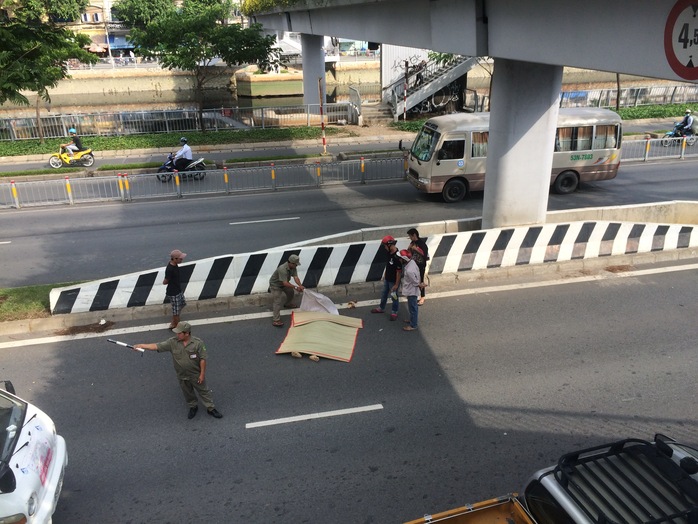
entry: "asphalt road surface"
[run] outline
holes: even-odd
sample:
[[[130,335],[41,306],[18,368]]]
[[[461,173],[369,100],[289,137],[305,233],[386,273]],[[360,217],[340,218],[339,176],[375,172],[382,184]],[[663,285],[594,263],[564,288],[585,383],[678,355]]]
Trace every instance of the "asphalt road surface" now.
[[[177,199],[123,203],[82,204],[71,207],[32,208],[0,211],[3,227],[0,236],[0,255],[3,261],[0,288],[104,278],[151,269],[166,264],[171,249],[178,248],[189,254],[189,260],[262,250],[321,236],[362,228],[399,224],[411,225],[428,221],[477,217],[482,215],[482,192],[458,204],[445,204],[438,195],[421,195],[409,183],[393,182],[362,185],[337,185],[305,190],[287,190],[263,193],[192,197]],[[674,200],[698,200],[695,159],[643,164],[623,164],[617,179],[590,184],[583,184],[581,190],[566,196],[550,194],[548,209],[555,210]]]
[[[612,274],[606,279],[575,282],[572,278],[549,286],[509,281],[505,291],[489,286],[445,299],[431,295],[420,311],[419,331],[407,333],[385,316],[369,314],[370,303],[340,313],[364,319],[350,363],[322,359],[319,363],[274,354],[287,331],[273,328],[268,317],[215,319],[220,323],[197,322],[193,329],[209,346],[208,379],[223,419],[216,420],[201,411],[190,421],[168,355],[149,352],[143,357],[105,341],[109,333],[92,338],[62,338],[0,349],[3,379],[12,379],[19,394],[50,413],[67,442],[70,461],[54,522],[147,523],[215,522],[220,523],[394,523],[521,489],[530,473],[555,462],[562,453],[631,436],[649,439],[659,430],[695,447],[698,442],[695,379],[698,368],[695,351],[698,282],[695,265],[680,271]],[[132,343],[158,341],[171,335],[166,330],[123,326],[116,338]],[[336,410],[355,410],[345,415],[303,418]],[[249,424],[269,421],[275,424],[252,428]],[[297,422],[282,422],[286,417],[303,417]]]

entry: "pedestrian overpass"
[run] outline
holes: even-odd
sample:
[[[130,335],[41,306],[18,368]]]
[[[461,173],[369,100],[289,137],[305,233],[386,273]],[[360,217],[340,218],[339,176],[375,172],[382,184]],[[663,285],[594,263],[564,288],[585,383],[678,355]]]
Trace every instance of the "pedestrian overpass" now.
[[[698,5],[691,0],[635,0],[631,2],[552,0],[287,0],[282,7],[270,0],[268,9],[252,13],[251,19],[268,29],[301,32],[308,75],[314,81],[324,72],[321,48],[322,34],[365,41],[400,45],[468,56],[494,58],[495,72],[492,80],[490,128],[482,227],[489,228],[541,223],[545,222],[555,133],[563,67],[567,66],[690,82],[698,81],[698,55],[694,58],[693,45],[698,51]]]

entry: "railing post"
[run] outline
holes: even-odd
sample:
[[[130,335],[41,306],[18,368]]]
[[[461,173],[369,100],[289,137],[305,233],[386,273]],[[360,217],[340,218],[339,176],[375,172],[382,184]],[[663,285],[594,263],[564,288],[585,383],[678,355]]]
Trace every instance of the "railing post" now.
[[[65,175],[65,186],[66,192],[68,199],[70,205],[74,205],[74,203],[71,186],[70,185],[69,176]]]
[[[182,198],[182,194],[180,180],[179,172],[178,170],[174,170],[173,175],[175,181],[176,193],[178,198]]]
[[[126,196],[127,201],[131,201],[130,188],[127,172],[123,174],[124,179],[124,183]]]
[[[226,168],[224,165],[223,170],[224,181],[226,189],[226,193],[228,194],[230,193],[229,182],[227,167]]]
[[[275,190],[276,190],[276,175],[275,170],[274,163],[271,163],[271,169],[272,189]]]
[[[683,159],[685,158],[686,142],[686,138],[684,135],[681,140],[681,146],[679,159]]]
[[[318,160],[318,162],[316,162],[316,172],[317,178],[316,180],[318,188],[321,184],[321,164]]]
[[[650,139],[650,134],[646,135],[646,142],[644,156],[643,161],[647,161],[649,157],[650,147],[651,140]]]
[[[15,203],[15,207],[18,209],[21,207],[19,202],[18,193],[15,182],[14,180],[11,180],[11,188],[13,199]]]
[[[124,186],[123,181],[122,174],[119,172],[117,175],[117,179],[118,183],[119,191],[121,197],[121,201],[124,202],[125,200]]]
[[[360,165],[361,179],[361,183],[364,184],[366,183],[365,176],[365,167],[364,156],[360,157]]]

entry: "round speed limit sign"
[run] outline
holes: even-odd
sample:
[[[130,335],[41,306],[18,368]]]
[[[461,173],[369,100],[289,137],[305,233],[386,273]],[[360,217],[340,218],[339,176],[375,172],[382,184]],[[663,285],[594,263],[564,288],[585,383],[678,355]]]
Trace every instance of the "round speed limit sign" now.
[[[667,19],[664,35],[664,41],[665,55],[670,66],[677,75],[687,80],[698,80],[698,0],[678,0],[672,9]]]

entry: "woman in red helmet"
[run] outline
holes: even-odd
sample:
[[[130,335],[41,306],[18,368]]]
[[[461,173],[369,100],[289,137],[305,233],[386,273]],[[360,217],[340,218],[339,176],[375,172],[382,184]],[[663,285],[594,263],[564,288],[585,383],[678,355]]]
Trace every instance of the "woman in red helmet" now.
[[[388,252],[389,256],[387,261],[383,279],[384,283],[379,307],[372,309],[370,313],[384,313],[387,303],[388,295],[391,295],[392,305],[390,320],[394,321],[398,319],[399,299],[397,293],[400,283],[402,268],[402,260],[398,254],[398,250],[396,246],[397,241],[392,236],[388,235],[382,238],[381,244]]]

